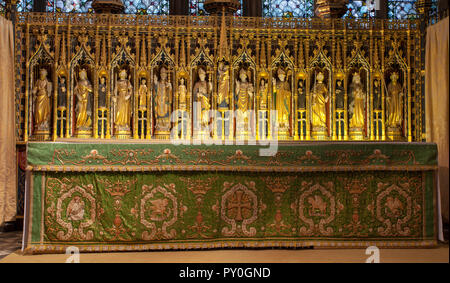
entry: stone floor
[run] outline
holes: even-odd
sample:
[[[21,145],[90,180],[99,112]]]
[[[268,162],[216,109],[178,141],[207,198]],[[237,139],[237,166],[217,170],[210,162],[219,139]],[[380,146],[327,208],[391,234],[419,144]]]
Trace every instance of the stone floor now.
[[[15,251],[21,248],[22,242],[22,231],[14,231],[12,232],[0,232],[0,260]]]
[[[222,250],[200,251],[178,251],[123,253],[82,254],[82,262],[242,262],[339,262],[364,262],[367,256],[364,250],[353,249],[341,250],[272,250]],[[449,262],[449,253],[448,234],[446,233],[446,242],[439,244],[438,248],[434,249],[386,249],[380,250],[381,262]],[[12,232],[0,232],[0,262],[65,262],[67,257],[65,254],[51,255],[37,255],[25,256],[21,254],[22,231],[14,231]]]
[[[365,263],[369,256],[364,249],[305,249],[297,250],[275,249],[253,250],[239,249],[231,250],[170,251],[128,252],[106,253],[86,253],[80,254],[78,258],[80,263]],[[440,244],[437,248],[417,249],[380,249],[379,254],[379,259],[381,263],[449,263],[449,248],[448,244]],[[24,255],[18,250],[0,260],[0,263],[64,263],[69,259],[69,255],[63,254]]]

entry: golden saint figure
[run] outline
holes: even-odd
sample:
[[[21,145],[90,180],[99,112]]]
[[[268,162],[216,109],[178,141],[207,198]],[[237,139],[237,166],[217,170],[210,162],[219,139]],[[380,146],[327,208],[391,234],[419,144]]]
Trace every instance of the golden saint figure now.
[[[34,120],[35,126],[37,130],[49,130],[50,111],[50,105],[52,85],[47,79],[47,69],[40,69],[40,76],[32,90],[34,105]]]
[[[193,94],[197,103],[197,111],[200,115],[199,119],[202,125],[204,126],[209,124],[209,111],[211,106],[209,101],[209,97],[212,91],[212,82],[206,82],[206,75],[205,71],[200,67],[198,71],[199,80],[195,84],[193,90]]]
[[[127,73],[124,69],[119,72],[119,81],[117,81],[116,86],[114,90],[114,94],[113,101],[115,105],[115,119],[114,124],[120,129],[129,130],[129,126],[131,113],[130,100],[132,93],[132,86],[130,82],[127,78]]]
[[[274,96],[275,108],[277,112],[277,119],[279,127],[287,129],[289,125],[290,108],[291,92],[289,83],[286,79],[286,73],[283,69],[279,68],[277,72],[278,80],[273,77],[273,88]]]
[[[219,107],[219,108],[228,107],[229,101],[229,70],[227,66],[222,62],[219,62],[218,73],[219,71],[219,75],[218,96],[217,103]]]
[[[259,98],[259,110],[267,110],[268,106],[268,88],[265,80],[263,79],[261,79],[261,83],[259,93],[258,100]]]
[[[92,113],[91,108],[92,106],[90,92],[91,94],[93,90],[91,84],[87,78],[87,74],[85,69],[82,69],[79,73],[79,80],[77,84],[74,89],[74,94],[77,99],[77,103],[75,111],[77,119],[76,122],[76,129],[84,128],[85,129],[91,127],[92,122],[91,117]]]
[[[157,129],[166,130],[170,127],[170,122],[169,117],[170,113],[170,106],[172,95],[171,97],[172,89],[172,84],[168,81],[168,77],[166,68],[162,67],[160,71],[160,79],[159,81],[156,75],[154,76],[155,92],[156,90],[155,101],[156,125]]]
[[[326,110],[326,104],[329,98],[328,95],[328,91],[326,86],[323,82],[324,78],[323,72],[319,72],[316,77],[317,81],[312,90],[312,113],[311,122],[313,127],[322,128],[326,128],[326,117],[327,119]]]
[[[401,85],[397,81],[398,75],[395,71],[390,77],[392,82],[388,85],[387,108],[387,125],[394,128],[396,127],[400,127],[402,120],[402,103],[403,91]]]
[[[248,123],[248,111],[251,107],[251,102],[253,95],[253,89],[254,91],[253,85],[249,82],[247,80],[248,77],[246,69],[241,68],[239,72],[239,76],[240,80],[236,80],[236,90],[235,88],[237,107],[237,112],[238,118],[241,122]]]
[[[146,80],[147,79],[143,78],[140,85],[138,93],[139,101],[139,109],[142,110],[146,110],[147,108],[147,104],[148,88],[146,84]]]
[[[353,113],[352,117],[350,121],[350,127],[353,128],[363,128],[364,126],[364,96],[363,87],[361,83],[361,79],[359,74],[358,73],[354,73],[351,86],[353,98]]]
[[[180,84],[178,87],[178,96],[179,110],[186,111],[187,107],[187,89],[185,84],[185,80],[184,78],[180,78]]]

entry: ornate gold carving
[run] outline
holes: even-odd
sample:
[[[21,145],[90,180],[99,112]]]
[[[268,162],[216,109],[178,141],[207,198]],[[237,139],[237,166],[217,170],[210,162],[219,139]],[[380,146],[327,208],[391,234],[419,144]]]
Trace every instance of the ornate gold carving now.
[[[178,138],[193,139],[203,135],[218,139],[235,138],[242,132],[234,127],[238,115],[233,112],[239,109],[235,82],[240,80],[240,68],[248,70],[247,81],[255,88],[248,109],[256,111],[248,138],[272,139],[275,122],[279,125],[277,138],[281,140],[304,140],[319,139],[346,140],[352,139],[375,140],[422,140],[423,118],[420,54],[416,52],[421,47],[419,26],[416,20],[386,22],[375,19],[369,26],[353,20],[329,19],[324,20],[292,18],[283,19],[240,18],[223,16],[195,17],[171,16],[138,17],[94,14],[87,14],[82,16],[56,15],[43,21],[42,15],[34,13],[18,14],[15,44],[24,52],[17,54],[16,73],[26,79],[19,82],[16,89],[18,108],[17,116],[18,139],[24,141],[30,139],[77,138],[77,115],[73,115],[76,107],[75,88],[78,79],[76,74],[85,67],[93,90],[92,138],[104,138],[149,139],[154,137],[168,139],[172,128],[178,127]],[[47,131],[38,133],[34,119],[36,106],[33,102],[33,89],[39,79],[39,69],[47,69],[48,79],[54,86],[50,92],[50,123]],[[170,122],[164,121],[164,129],[159,134],[154,132],[162,120],[155,117],[157,107],[154,76],[159,76],[162,65],[167,69],[167,80],[174,86],[169,96],[169,115],[180,109],[177,118]],[[359,72],[364,93],[364,131],[355,135],[349,134],[351,119],[349,104],[352,98],[351,82],[355,72]],[[118,130],[115,122],[119,105],[114,102],[119,72],[123,69],[127,71],[126,79],[132,87],[129,103],[129,121]],[[329,97],[325,108],[327,122],[318,129],[313,109],[315,89],[319,72],[324,75],[323,83]],[[397,81],[402,90],[400,127],[388,119],[388,100],[392,92],[388,90],[393,72],[398,74]],[[66,113],[57,103],[59,85],[63,79],[66,86]],[[198,97],[199,72],[205,74],[206,96]],[[200,130],[192,120],[198,110],[201,122],[208,129]],[[150,94],[145,101],[143,94],[143,78]],[[285,81],[281,83],[278,70],[285,71]],[[220,110],[220,114],[206,115],[209,110]],[[343,107],[336,108],[338,98],[343,100]],[[203,103],[200,110],[194,107],[195,102]],[[40,112],[45,114],[47,108],[38,106]],[[270,114],[270,110],[278,110],[278,115]],[[219,134],[221,122],[224,129]]]

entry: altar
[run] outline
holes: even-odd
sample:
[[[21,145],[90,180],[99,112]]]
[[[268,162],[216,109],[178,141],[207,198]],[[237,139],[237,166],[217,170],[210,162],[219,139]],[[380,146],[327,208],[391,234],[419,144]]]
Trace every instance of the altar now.
[[[295,248],[302,247],[327,248],[376,246],[381,248],[404,247],[432,247],[437,245],[436,183],[437,153],[436,144],[420,143],[357,142],[347,143],[280,143],[275,154],[261,157],[260,151],[265,147],[256,145],[176,145],[168,143],[130,143],[60,142],[50,143],[34,142],[28,144],[27,195],[24,251],[28,253],[63,253],[68,246],[75,246],[83,252],[221,248],[233,247],[250,248],[277,247]]]
[[[437,245],[437,146],[424,141],[425,123],[420,20],[234,17],[222,10],[209,16],[86,14],[17,13],[15,25],[15,119],[17,145],[26,155],[26,189],[24,251],[28,253],[64,253],[67,247],[74,246],[84,252],[219,248],[310,247],[432,247]],[[225,5],[235,1],[207,1]]]

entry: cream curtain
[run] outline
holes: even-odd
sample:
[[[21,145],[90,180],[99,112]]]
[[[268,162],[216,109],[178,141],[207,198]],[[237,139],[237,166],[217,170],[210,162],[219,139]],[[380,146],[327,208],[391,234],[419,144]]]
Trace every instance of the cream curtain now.
[[[14,83],[14,51],[13,28],[12,22],[0,16],[0,227],[5,222],[15,220],[16,212],[16,182],[16,171],[15,134],[15,122]]]
[[[449,222],[449,17],[448,17],[427,28],[425,68],[426,126],[427,141],[438,143],[439,180],[441,197],[441,209],[444,222]]]

